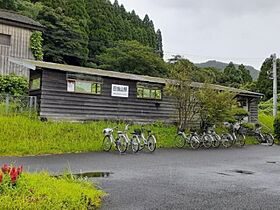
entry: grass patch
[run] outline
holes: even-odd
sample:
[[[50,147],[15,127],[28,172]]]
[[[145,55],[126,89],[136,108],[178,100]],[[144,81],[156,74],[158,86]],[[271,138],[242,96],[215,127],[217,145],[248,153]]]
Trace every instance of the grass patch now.
[[[36,174],[26,173],[22,173],[16,183],[16,186],[0,185],[1,192],[0,193],[0,209],[52,209],[56,210],[67,209],[95,209],[101,206],[101,198],[105,195],[103,191],[98,190],[89,182],[84,180],[67,177],[56,178],[52,177],[47,173],[40,173]]]
[[[260,112],[259,115],[259,122],[263,125],[264,125],[263,127],[264,131],[269,132],[274,132],[274,126],[273,128],[274,121],[274,117],[272,115],[268,115],[263,112]]]
[[[76,152],[101,151],[102,141],[104,137],[102,132],[104,128],[117,126],[116,123],[102,121],[86,123],[56,122],[42,122],[38,120],[33,120],[25,116],[0,116],[0,156],[10,156],[14,155],[18,156],[27,155],[52,154],[56,154]],[[168,126],[158,123],[149,127],[155,134],[158,140],[158,148],[166,148],[175,147],[173,142],[176,132],[176,126]],[[122,123],[118,125],[120,129],[124,129],[125,125],[126,124]],[[130,127],[131,132],[135,128],[140,126],[134,126]]]
[[[52,154],[72,153],[96,151],[102,151],[102,141],[104,137],[102,132],[104,128],[117,126],[116,123],[106,121],[102,121],[83,123],[59,122],[42,122],[23,115],[7,116],[0,115],[0,156],[22,156],[29,155]],[[151,129],[157,138],[157,148],[175,148],[174,139],[176,135],[177,128],[175,126],[167,125],[160,123],[156,123],[147,127]],[[273,128],[273,118],[264,114],[260,114],[260,121],[270,128]],[[251,144],[255,144],[256,142],[253,137],[247,137],[246,143]],[[217,133],[228,132],[222,128],[217,128]],[[125,123],[119,123],[118,125],[121,130],[125,128]],[[132,131],[140,126],[135,125],[130,127],[130,131]]]

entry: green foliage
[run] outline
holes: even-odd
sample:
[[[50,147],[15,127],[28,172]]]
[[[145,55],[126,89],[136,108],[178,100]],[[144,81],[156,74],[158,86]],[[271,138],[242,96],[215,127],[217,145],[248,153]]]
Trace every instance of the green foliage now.
[[[89,182],[84,180],[80,180],[70,177],[64,177],[58,178],[52,177],[47,173],[41,173],[36,174],[22,173],[15,187],[5,186],[1,193],[0,200],[0,209],[52,209],[56,210],[65,209],[95,209],[100,207],[101,202],[101,198],[105,195],[102,191],[98,190]]]
[[[278,115],[274,121],[273,125],[274,129],[274,133],[275,133],[277,139],[280,140],[280,115]]]
[[[273,132],[274,130],[274,125],[273,127],[274,121],[274,117],[272,115],[268,115],[263,112],[260,112],[259,115],[259,121],[262,126],[263,126],[263,130],[266,132]]]
[[[82,66],[96,66],[92,64],[97,63],[96,57],[101,54],[108,48],[114,47],[115,43],[122,40],[127,41],[136,41],[147,47],[153,52],[163,56],[162,41],[162,36],[159,29],[156,33],[153,22],[147,14],[143,20],[133,11],[128,13],[122,4],[121,6],[116,0],[114,4],[107,0],[82,0],[78,1],[68,0],[0,0],[0,8],[7,8],[16,11],[33,19],[41,23],[45,28],[43,35],[44,40],[43,45],[44,60],[52,62],[63,63]],[[156,66],[161,65],[159,59],[150,59],[147,57],[142,57],[140,62],[148,66],[152,62],[156,62]],[[145,66],[143,72],[139,69],[136,70],[140,74],[146,74]],[[132,66],[130,62],[126,68],[126,63],[123,63],[126,70]],[[41,52],[39,52],[37,56],[41,59]],[[110,66],[112,63],[101,63]],[[155,75],[151,73],[155,76],[160,76],[163,74]]]
[[[268,58],[267,58],[262,65],[261,70],[259,77],[257,81],[257,90],[265,95],[264,100],[268,100],[268,99],[272,98],[273,94],[272,90],[273,86],[273,82],[269,77],[268,72],[272,72],[272,57]],[[278,84],[280,81],[280,59],[277,59],[277,72]],[[278,92],[280,91],[280,87],[278,85]]]
[[[238,71],[241,72],[242,79],[241,83],[248,83],[253,81],[251,74],[250,76],[250,71],[247,69],[246,68],[242,63],[240,66],[239,64]]]
[[[19,76],[13,75],[3,75],[5,76],[0,76],[0,94],[4,94],[17,95],[26,95],[28,92],[28,83],[27,79]]]
[[[227,91],[223,91],[221,92],[212,88],[209,84],[205,83],[204,87],[199,90],[198,89],[197,99],[200,103],[201,108],[200,111],[200,116],[202,120],[202,121],[214,124],[218,124],[218,123],[226,121],[233,116],[232,110],[235,104],[236,105],[237,103],[235,97],[238,94],[231,92]]]
[[[61,8],[54,9],[46,7],[39,13],[38,18],[41,24],[46,27],[43,38],[44,42],[43,49],[44,47],[44,60],[49,61],[60,63],[65,63],[75,65],[83,65],[87,61],[88,57],[88,51],[87,47],[88,43],[88,37],[87,35],[80,25],[78,21],[71,17],[65,16],[61,10]]]
[[[191,86],[193,73],[196,68],[189,60],[181,59],[174,63],[175,64],[170,64],[169,77],[175,81],[170,81],[166,86],[166,93],[175,99],[179,126],[183,128],[186,128],[188,124],[198,112],[198,102],[196,99],[196,92]]]
[[[238,69],[236,69],[234,64],[231,61],[228,66],[224,69],[224,76],[225,84],[228,86],[234,87],[238,87],[242,82],[242,72]]]
[[[31,43],[30,44],[31,50],[35,59],[38,60],[42,61],[43,59],[43,51],[42,44],[43,40],[42,36],[42,32],[36,31],[37,32],[33,32],[31,36],[30,41]]]
[[[264,113],[267,115],[272,115],[273,111],[273,98],[270,99],[266,101],[261,101],[259,105],[259,109]],[[280,110],[280,105],[278,102],[277,107],[278,105],[278,110]],[[278,98],[280,98],[280,94],[278,94]]]
[[[240,89],[246,90],[254,92],[257,92],[258,91],[257,86],[257,81],[251,81],[253,82],[248,82],[240,85],[239,88]]]
[[[158,54],[155,53],[152,48],[143,45],[136,41],[118,41],[114,47],[106,49],[101,55],[97,56],[97,61],[101,68],[110,70],[115,71],[131,73],[136,74],[141,74],[153,76],[159,76],[163,77],[167,75],[167,69],[165,64]]]
[[[1,9],[12,10],[16,10],[16,5],[15,0],[0,0],[0,7]]]

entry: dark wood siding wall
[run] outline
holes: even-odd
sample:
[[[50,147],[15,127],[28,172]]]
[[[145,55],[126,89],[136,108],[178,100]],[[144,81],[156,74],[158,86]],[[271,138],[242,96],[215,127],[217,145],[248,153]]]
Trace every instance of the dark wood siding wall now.
[[[39,73],[42,77],[41,91],[36,91],[30,92],[30,95],[37,95],[40,102],[40,116],[56,120],[111,120],[132,121],[140,123],[147,123],[159,121],[168,123],[172,123],[176,121],[176,110],[174,100],[168,96],[162,95],[162,100],[157,100],[141,99],[137,98],[137,81],[118,79],[103,77],[102,94],[98,95],[79,93],[67,92],[67,73],[62,71],[52,70],[44,70],[40,71],[31,71],[31,78]],[[129,97],[127,98],[111,97],[111,88],[112,84],[126,85],[129,86]],[[249,104],[248,108],[250,113],[249,121],[256,122],[258,118],[258,99],[253,97],[249,98]],[[190,124],[190,126],[199,126],[199,118],[197,115]],[[162,89],[165,87],[162,84]]]
[[[137,94],[136,89],[137,81],[123,80],[103,77],[102,95],[98,95],[67,92],[67,87],[66,72],[51,70],[42,70],[42,88],[40,116],[55,119],[84,120],[98,120],[102,119],[113,120],[122,120],[142,122],[153,122],[157,121],[174,122],[175,107],[171,99],[163,95],[161,100],[157,100],[141,99],[137,98]],[[129,87],[129,97],[127,98],[111,97],[111,84],[128,85]]]

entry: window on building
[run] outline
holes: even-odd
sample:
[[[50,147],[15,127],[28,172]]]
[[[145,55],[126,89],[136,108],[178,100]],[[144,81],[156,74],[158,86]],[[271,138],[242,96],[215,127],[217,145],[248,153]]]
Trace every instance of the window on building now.
[[[11,44],[11,35],[1,34],[0,32],[0,45],[10,46]]]
[[[35,78],[31,78],[30,81],[30,90],[39,90],[41,87],[41,78],[39,77]]]
[[[100,77],[96,77],[91,75],[77,74],[70,74],[70,72],[67,76],[67,91],[70,92],[84,93],[95,94],[101,94],[102,90],[102,80]]]
[[[160,88],[160,87],[144,85],[140,84],[138,84],[137,87],[137,98],[152,99],[161,100],[162,96],[162,92]]]

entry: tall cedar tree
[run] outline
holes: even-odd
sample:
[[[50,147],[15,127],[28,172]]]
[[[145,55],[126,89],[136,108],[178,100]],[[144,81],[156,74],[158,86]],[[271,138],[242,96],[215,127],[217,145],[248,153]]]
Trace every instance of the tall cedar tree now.
[[[273,94],[273,82],[269,77],[268,73],[271,72],[272,72],[272,57],[270,57],[265,60],[262,65],[261,70],[259,77],[257,81],[256,87],[259,92],[264,94],[265,96],[265,100],[272,98]],[[280,61],[278,58],[277,61],[277,73],[278,83],[279,85],[280,77]],[[278,92],[280,91],[280,87],[278,85]]]
[[[234,87],[239,87],[239,86],[242,82],[242,73],[238,70],[240,69],[236,69],[235,65],[231,62],[229,64],[224,70],[225,83],[229,86]]]
[[[242,81],[243,85],[245,83],[252,82],[253,80],[251,74],[250,76],[250,72],[247,68],[246,70],[246,67],[242,64],[238,66],[239,73],[240,71],[242,74]]]
[[[160,29],[158,29],[156,33],[156,49],[160,56],[163,58],[164,54],[163,53],[163,49],[162,38],[162,34]]]
[[[134,40],[137,41],[143,45],[152,48],[154,52],[162,51],[162,38],[159,39],[152,21],[147,14],[143,20],[133,11],[127,12],[123,5],[119,5],[117,0],[113,4],[108,0],[81,0],[77,1],[69,0],[0,0],[0,8],[15,10],[18,6],[20,13],[28,16],[38,21],[46,27],[44,34],[44,48],[45,60],[55,62],[79,65],[90,65],[96,62],[96,57],[104,52],[106,49],[114,46],[117,41],[124,40],[130,41]],[[14,6],[14,1],[17,4]]]

